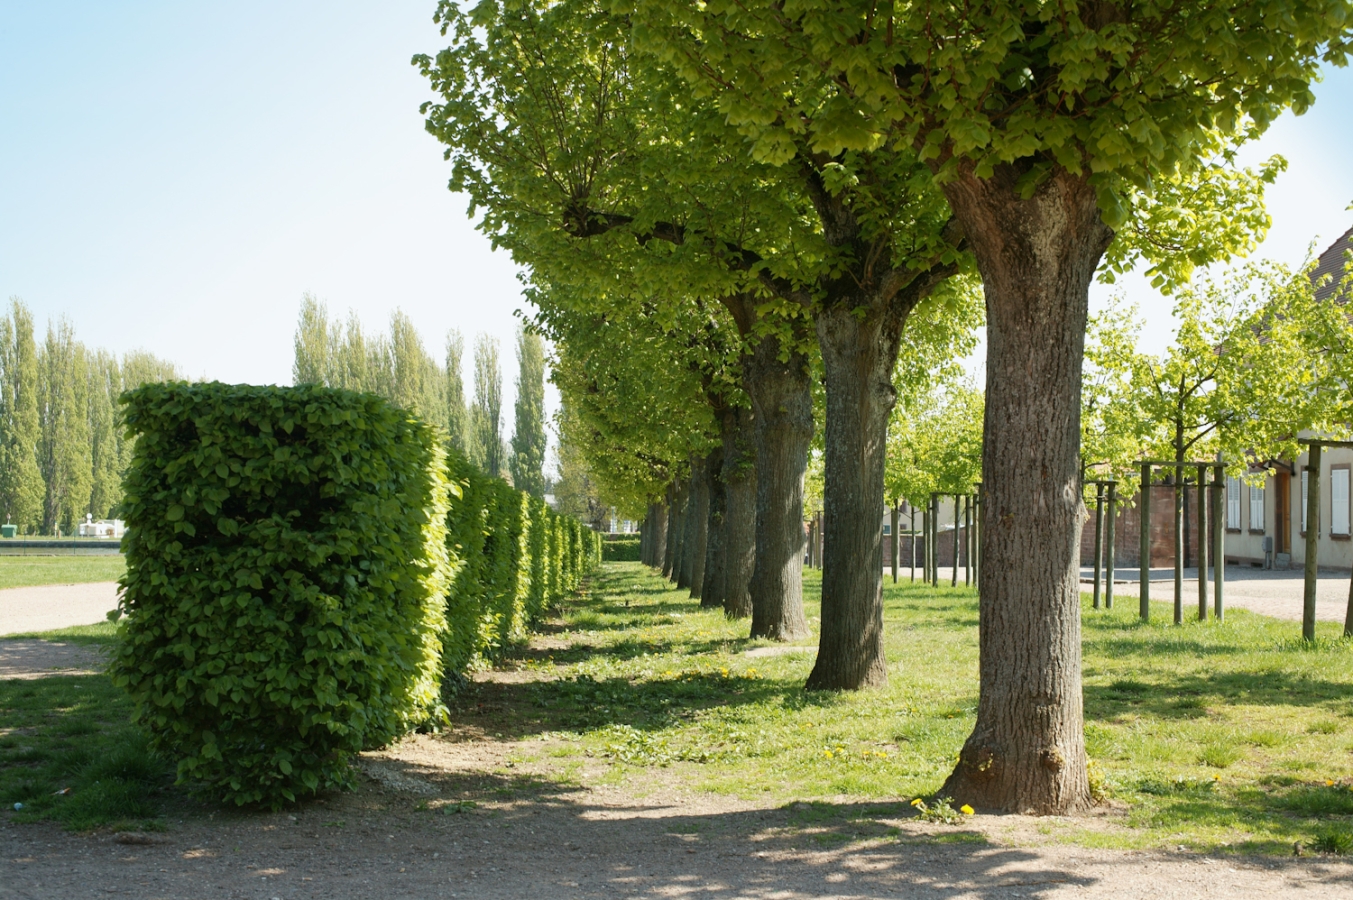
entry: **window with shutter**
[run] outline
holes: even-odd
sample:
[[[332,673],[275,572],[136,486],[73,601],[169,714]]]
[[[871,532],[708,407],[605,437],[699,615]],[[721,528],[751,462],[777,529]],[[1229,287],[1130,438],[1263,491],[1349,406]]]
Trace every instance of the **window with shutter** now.
[[[1240,530],[1241,524],[1240,482],[1238,478],[1228,477],[1226,481],[1226,528],[1230,530]]]
[[[1331,472],[1331,534],[1346,536],[1350,534],[1350,520],[1349,472],[1349,468],[1333,468]]]
[[[1249,526],[1251,531],[1265,531],[1265,490],[1262,486],[1252,485],[1249,488]]]

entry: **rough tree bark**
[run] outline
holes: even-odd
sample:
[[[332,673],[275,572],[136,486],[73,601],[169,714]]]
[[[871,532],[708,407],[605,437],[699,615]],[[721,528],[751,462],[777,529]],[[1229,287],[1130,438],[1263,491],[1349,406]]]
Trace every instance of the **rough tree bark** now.
[[[880,510],[884,494],[885,441],[888,418],[897,397],[892,382],[903,323],[913,305],[886,303],[874,314],[856,315],[860,304],[838,303],[824,309],[816,320],[826,379],[826,419],[824,457],[823,562],[821,631],[818,658],[805,686],[811,690],[836,690],[880,686],[888,681],[882,630],[882,542]]]
[[[687,514],[689,503],[689,482],[687,478],[682,478],[677,481],[674,497],[674,509],[676,513],[671,529],[674,534],[672,560],[670,568],[669,577],[674,583],[678,582],[684,562],[685,550],[685,530]]]
[[[1078,554],[1083,511],[1078,473],[1081,376],[1089,284],[1113,233],[1102,221],[1094,190],[1085,179],[1056,168],[1027,199],[1020,199],[1019,170],[1003,165],[989,179],[976,178],[969,163],[943,188],[974,252],[983,279],[987,314],[987,362],[983,465],[986,514],[980,537],[983,572],[979,590],[980,690],[976,725],[941,793],[975,806],[1035,814],[1064,814],[1090,805],[1084,744]]]
[[[702,586],[707,539],[709,488],[706,460],[704,456],[693,456],[691,460],[691,471],[685,530],[683,565],[678,587],[688,589],[692,598],[699,599]]]
[[[650,543],[648,565],[654,568],[662,568],[662,557],[666,543],[667,508],[661,503],[654,503],[649,505],[649,520],[651,524],[652,536]]]
[[[706,546],[699,597],[702,608],[722,608],[724,601],[724,564],[726,508],[726,487],[722,479],[723,455],[722,445],[710,453],[705,462],[708,499],[707,509]],[[725,426],[725,413],[720,413],[721,431]]]
[[[756,522],[755,424],[752,409],[736,408],[730,411],[734,418],[734,428],[723,431],[722,479],[724,483],[726,499],[724,526],[724,611],[729,618],[748,618],[752,613],[750,585],[754,569],[756,550],[755,532]]]
[[[675,547],[677,527],[677,493],[675,481],[668,485],[665,496],[667,509],[666,526],[662,554],[661,573],[666,578],[671,578],[675,559]]]
[[[789,353],[782,361],[780,340],[767,335],[756,342],[751,353],[744,357],[744,385],[752,401],[756,427],[756,499],[754,571],[749,584],[752,610],[751,636],[785,641],[797,639],[808,633],[802,601],[803,487],[807,456],[814,429],[808,360],[802,353]]]

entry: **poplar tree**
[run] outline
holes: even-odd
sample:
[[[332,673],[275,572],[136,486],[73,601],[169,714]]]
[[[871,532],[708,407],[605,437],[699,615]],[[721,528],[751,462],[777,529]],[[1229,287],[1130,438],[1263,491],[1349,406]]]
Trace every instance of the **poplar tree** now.
[[[445,372],[446,387],[445,391],[447,431],[450,445],[464,454],[468,454],[469,438],[469,419],[465,396],[463,373],[464,339],[458,330],[452,329],[447,333],[445,356],[446,361]]]
[[[38,460],[38,447],[41,434],[38,399],[39,381],[38,357],[31,312],[16,298],[11,300],[8,314],[0,319],[0,513],[26,533],[41,527],[45,488]]]
[[[474,462],[488,475],[498,477],[503,473],[503,444],[501,436],[501,402],[502,382],[498,341],[484,334],[476,336],[474,351],[474,401],[470,412],[473,441],[471,448]]]
[[[312,384],[333,385],[335,381],[333,367],[335,336],[331,332],[327,309],[323,303],[308,293],[303,296],[294,343],[293,384]]]
[[[544,478],[543,469],[546,446],[544,406],[544,389],[545,371],[544,348],[540,335],[524,327],[519,327],[516,348],[518,367],[516,390],[514,431],[512,439],[512,453],[509,464],[514,486],[536,497],[544,497]]]
[[[111,517],[122,497],[122,473],[116,404],[122,389],[122,377],[116,356],[104,350],[85,353],[88,387],[88,415],[90,436],[91,482],[89,512],[96,520]]]
[[[89,388],[87,353],[83,345],[75,340],[73,327],[65,320],[49,325],[39,367],[39,417],[41,430],[38,459],[46,487],[42,515],[44,533],[55,533],[58,528],[68,535],[88,510],[93,484],[92,436],[88,414]]]

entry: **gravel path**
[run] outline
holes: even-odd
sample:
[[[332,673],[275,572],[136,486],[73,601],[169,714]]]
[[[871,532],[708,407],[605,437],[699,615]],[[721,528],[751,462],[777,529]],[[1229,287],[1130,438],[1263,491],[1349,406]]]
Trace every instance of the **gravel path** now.
[[[459,814],[416,810],[417,796],[397,793],[369,781],[357,792],[283,813],[246,816],[222,811],[213,823],[202,818],[171,822],[166,836],[69,835],[52,826],[0,825],[0,900],[110,897],[167,898],[474,898],[488,900],[603,898],[673,898],[785,900],[804,898],[934,898],[938,900],[995,900],[1001,898],[1134,898],[1353,897],[1353,865],[1327,858],[1247,859],[1178,852],[1116,852],[1049,844],[981,843],[974,832],[1058,826],[1059,821],[978,816],[966,830],[899,822],[898,834],[825,842],[793,823],[793,810],[756,808],[729,801],[722,809],[673,799],[639,802],[585,790],[479,807]]]
[[[102,654],[91,648],[58,641],[30,640],[0,640],[0,679],[30,680],[61,675],[90,675],[104,671],[105,659]]]
[[[93,624],[104,620],[106,614],[117,606],[118,584],[111,582],[51,585],[5,589],[0,591],[0,636],[49,630],[79,625]]]

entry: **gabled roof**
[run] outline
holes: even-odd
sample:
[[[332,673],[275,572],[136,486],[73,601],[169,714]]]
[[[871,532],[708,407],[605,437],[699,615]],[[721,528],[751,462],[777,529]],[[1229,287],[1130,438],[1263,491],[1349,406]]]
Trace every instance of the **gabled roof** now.
[[[1344,276],[1350,252],[1353,252],[1353,228],[1350,229],[1323,251],[1312,274],[1312,280],[1317,283],[1327,278],[1327,282],[1316,290],[1316,299],[1322,301],[1335,295]]]

